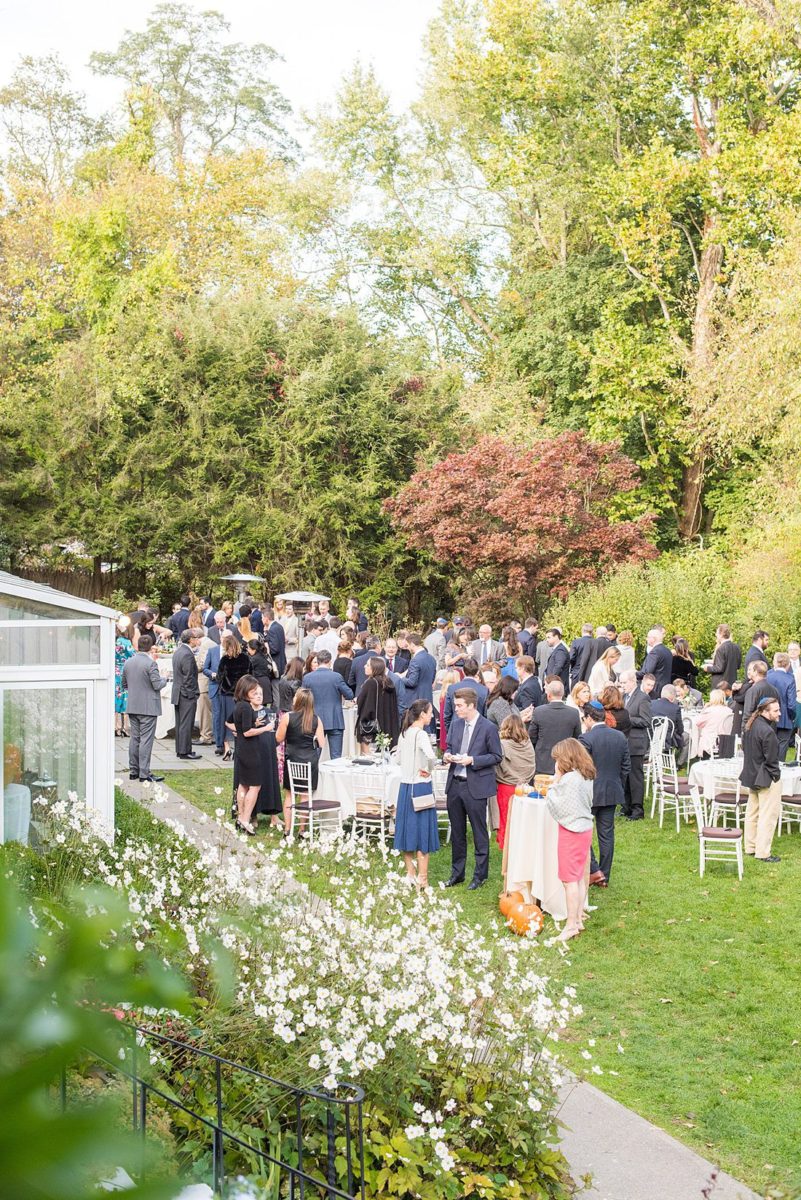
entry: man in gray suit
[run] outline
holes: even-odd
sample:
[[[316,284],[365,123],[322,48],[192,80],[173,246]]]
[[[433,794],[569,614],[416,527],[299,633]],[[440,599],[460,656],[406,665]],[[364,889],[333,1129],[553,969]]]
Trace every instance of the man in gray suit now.
[[[173,656],[172,671],[173,675],[171,701],[175,707],[175,739],[176,757],[183,759],[196,759],[202,757],[192,750],[192,735],[199,692],[197,663],[194,652],[203,635],[203,629],[185,629],[181,635],[181,641]]]
[[[469,654],[478,662],[479,667],[488,662],[505,661],[506,654],[502,643],[493,639],[491,626],[484,624],[479,627],[477,639],[470,644]]]
[[[152,776],[150,762],[156,730],[157,719],[161,712],[160,692],[167,684],[168,680],[160,675],[156,662],[149,656],[154,642],[150,635],[142,634],[139,639],[138,652],[125,662],[122,674],[122,686],[128,693],[127,708],[131,732],[129,748],[129,772],[131,780],[138,779],[143,782],[160,782],[164,776]]]

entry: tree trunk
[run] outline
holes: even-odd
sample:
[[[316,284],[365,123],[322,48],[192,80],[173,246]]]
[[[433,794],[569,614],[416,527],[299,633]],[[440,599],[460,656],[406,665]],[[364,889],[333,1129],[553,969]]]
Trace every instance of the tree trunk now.
[[[716,216],[708,216],[704,228],[704,245],[699,264],[699,283],[692,329],[692,340],[688,366],[691,395],[690,413],[703,407],[707,373],[714,357],[714,303],[719,287],[719,279],[724,257],[723,246],[714,241]],[[705,446],[700,441],[692,449],[692,456],[683,473],[678,524],[680,536],[685,539],[693,537],[700,526],[702,515],[701,500],[705,475]]]

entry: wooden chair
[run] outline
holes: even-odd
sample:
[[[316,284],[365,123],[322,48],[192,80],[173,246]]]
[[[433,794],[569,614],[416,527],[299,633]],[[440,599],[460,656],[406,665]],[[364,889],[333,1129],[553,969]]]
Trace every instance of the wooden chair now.
[[[743,829],[727,829],[705,823],[704,813],[701,801],[696,793],[692,793],[691,800],[698,829],[700,860],[700,877],[704,876],[706,861],[736,861],[739,880],[743,878]]]
[[[312,768],[309,762],[294,762],[288,759],[287,763],[290,786],[290,821],[289,838],[294,837],[295,816],[308,817],[309,827],[309,840],[314,841],[315,815],[321,831],[324,817],[334,816],[339,830],[342,826],[341,806],[338,802],[314,799],[312,792]]]

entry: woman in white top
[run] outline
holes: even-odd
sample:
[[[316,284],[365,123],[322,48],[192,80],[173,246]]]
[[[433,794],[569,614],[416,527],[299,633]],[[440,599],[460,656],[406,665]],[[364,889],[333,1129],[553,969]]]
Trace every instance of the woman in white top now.
[[[623,630],[618,634],[617,643],[617,647],[620,653],[620,656],[615,668],[615,673],[618,678],[622,675],[624,671],[636,669],[633,633],[629,630]]]
[[[437,759],[427,729],[431,722],[433,714],[431,703],[426,700],[417,700],[412,703],[406,712],[397,748],[397,761],[401,771],[401,781],[397,803],[394,848],[402,851],[408,878],[420,888],[428,887],[428,864],[429,854],[438,850],[440,846],[436,807],[434,803],[422,809],[414,809],[414,798],[426,798],[431,791],[431,770]]]
[[[731,733],[735,713],[726,705],[724,692],[719,689],[712,689],[709,701],[698,715],[694,732],[697,743],[693,751],[697,757],[706,758],[714,756],[719,736]]]
[[[589,703],[592,697],[589,686],[585,681],[580,681],[574,685],[566,702],[567,706],[578,710],[583,714],[584,706]]]
[[[614,668],[620,657],[620,652],[616,646],[610,646],[597,661],[590,672],[589,687],[593,698],[597,697],[615,679]]]

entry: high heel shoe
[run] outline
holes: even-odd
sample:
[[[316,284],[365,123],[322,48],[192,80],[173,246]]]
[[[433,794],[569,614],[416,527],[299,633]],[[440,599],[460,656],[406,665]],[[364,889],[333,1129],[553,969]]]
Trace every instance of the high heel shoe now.
[[[242,832],[246,833],[249,836],[255,836],[256,832],[255,828],[251,825],[238,819],[236,822],[236,828]]]
[[[221,757],[223,762],[231,761],[233,757],[233,753],[232,750],[226,749]]]

